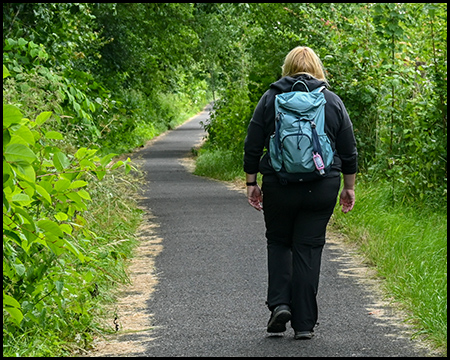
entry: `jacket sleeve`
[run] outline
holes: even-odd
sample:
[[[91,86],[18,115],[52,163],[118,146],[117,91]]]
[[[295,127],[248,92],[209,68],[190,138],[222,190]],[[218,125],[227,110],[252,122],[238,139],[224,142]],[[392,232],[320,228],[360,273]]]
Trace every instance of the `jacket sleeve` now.
[[[267,96],[265,93],[261,98],[256,107],[247,129],[247,135],[244,144],[244,171],[250,174],[259,173],[259,163],[264,149],[266,136],[265,131],[264,115]]]
[[[342,166],[341,170],[343,174],[353,174],[357,172],[357,156],[358,156],[352,122],[343,103],[339,98],[340,113],[341,117],[340,122],[340,126],[339,131],[336,137],[336,150],[342,162]]]

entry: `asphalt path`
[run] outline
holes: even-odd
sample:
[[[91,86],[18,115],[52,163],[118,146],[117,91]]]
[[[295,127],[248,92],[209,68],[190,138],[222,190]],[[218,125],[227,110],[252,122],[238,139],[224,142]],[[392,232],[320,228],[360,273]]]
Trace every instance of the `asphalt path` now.
[[[142,168],[146,173],[145,195],[141,205],[147,208],[159,225],[158,234],[162,239],[163,251],[156,257],[155,264],[158,283],[148,302],[148,312],[152,314],[153,328],[147,342],[144,337],[145,352],[131,356],[164,357],[238,357],[290,357],[295,356],[310,357],[409,357],[430,356],[429,352],[404,335],[404,327],[369,312],[374,301],[371,291],[352,276],[346,276],[345,250],[337,246],[324,245],[318,297],[319,309],[319,322],[313,340],[294,340],[291,327],[282,336],[271,336],[265,331],[270,314],[265,304],[267,287],[267,265],[263,215],[249,206],[243,193],[231,189],[224,183],[193,175],[180,162],[205,135],[200,123],[209,117],[209,107],[178,128],[168,133],[137,153],[142,160]],[[377,309],[386,313],[387,309]]]

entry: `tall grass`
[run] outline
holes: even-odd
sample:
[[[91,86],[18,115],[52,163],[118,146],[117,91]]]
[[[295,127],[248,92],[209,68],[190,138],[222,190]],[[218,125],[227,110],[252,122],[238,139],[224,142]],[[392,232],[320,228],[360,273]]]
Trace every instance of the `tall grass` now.
[[[417,334],[425,334],[439,347],[446,347],[447,343],[447,221],[446,212],[438,213],[425,209],[415,208],[398,203],[393,206],[388,185],[379,182],[375,183],[362,182],[357,185],[356,192],[357,200],[353,211],[345,215],[337,208],[333,216],[335,226],[352,241],[358,243],[362,252],[376,268],[380,276],[384,277],[386,290],[411,313],[410,318],[416,325]]]
[[[231,181],[238,177],[243,176],[242,170],[243,158],[229,150],[214,150],[203,148],[199,150],[194,174],[198,175],[226,181]]]
[[[349,214],[343,214],[337,204],[331,225],[346,235],[349,240],[358,244],[360,250],[384,279],[386,293],[407,310],[411,322],[415,324],[417,335],[425,335],[439,348],[446,353],[447,339],[447,223],[446,208],[438,213],[426,209],[416,208],[399,203],[393,205],[389,184],[358,181],[356,188],[357,201],[354,208]],[[227,151],[217,151],[201,149],[197,160],[195,174],[227,181],[239,180],[245,181],[242,165],[242,157]]]

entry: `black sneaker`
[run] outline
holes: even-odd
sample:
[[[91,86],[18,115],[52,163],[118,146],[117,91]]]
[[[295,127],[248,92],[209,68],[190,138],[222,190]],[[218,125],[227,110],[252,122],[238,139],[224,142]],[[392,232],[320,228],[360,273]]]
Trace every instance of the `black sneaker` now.
[[[278,333],[286,331],[286,323],[291,320],[291,311],[289,305],[279,305],[273,310],[267,326],[267,332],[272,333]]]
[[[314,332],[312,331],[295,331],[294,339],[299,340],[303,340],[310,339],[314,336]]]

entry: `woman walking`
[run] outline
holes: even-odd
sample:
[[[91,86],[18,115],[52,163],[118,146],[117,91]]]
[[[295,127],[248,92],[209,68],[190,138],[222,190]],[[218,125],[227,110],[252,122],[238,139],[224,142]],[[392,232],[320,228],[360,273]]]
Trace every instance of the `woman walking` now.
[[[305,47],[296,47],[287,54],[282,69],[282,78],[271,85],[259,101],[249,125],[245,142],[244,169],[246,174],[248,203],[258,210],[263,210],[266,230],[268,258],[268,281],[267,304],[271,314],[267,327],[268,333],[277,333],[286,331],[286,323],[290,321],[295,334],[295,339],[311,339],[318,316],[318,311],[316,298],[318,288],[322,251],[325,241],[326,228],[335,206],[340,187],[342,174],[344,185],[340,195],[340,204],[345,213],[353,208],[355,200],[354,186],[357,167],[357,150],[352,124],[342,100],[334,93],[329,90],[321,61],[312,49]],[[292,86],[299,81],[304,82],[307,92],[324,86],[322,91],[326,101],[325,108],[325,132],[330,140],[334,155],[333,165],[327,176],[316,180],[283,184],[279,180],[275,170],[271,165],[269,151],[269,140],[275,129],[275,95],[291,91]],[[262,187],[260,188],[256,181],[258,172],[262,173]]]

